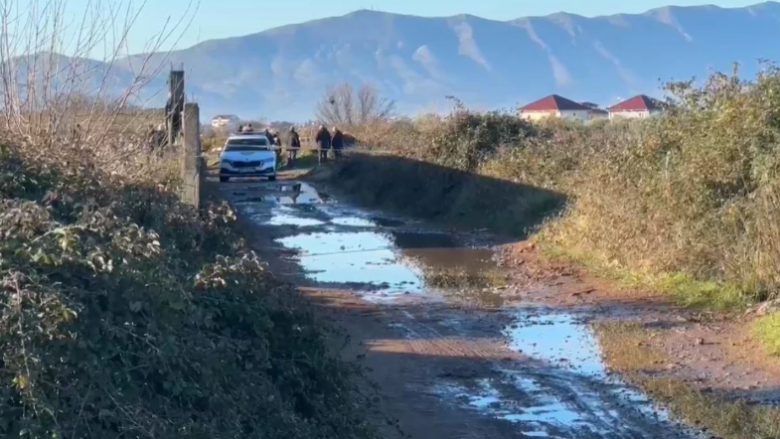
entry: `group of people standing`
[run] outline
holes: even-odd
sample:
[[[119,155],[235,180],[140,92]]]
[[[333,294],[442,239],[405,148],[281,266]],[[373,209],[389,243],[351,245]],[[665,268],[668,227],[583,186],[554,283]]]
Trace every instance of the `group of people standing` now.
[[[336,127],[333,127],[333,134],[324,126],[320,125],[315,137],[315,141],[319,154],[319,160],[323,162],[328,160],[329,151],[333,149],[333,155],[336,160],[341,157],[344,146],[344,135],[342,131]],[[293,125],[290,130],[285,147],[288,154],[288,165],[292,166],[296,160],[301,147],[301,141],[300,136]],[[276,146],[282,147],[282,142],[278,132],[271,133],[267,127],[262,133]],[[251,124],[239,126],[239,132],[246,133],[255,132]]]
[[[335,160],[340,158],[344,147],[344,137],[342,131],[335,127],[334,126],[332,135],[323,125],[320,125],[315,138],[315,141],[320,154],[320,161],[327,161],[328,157],[328,151],[332,149]]]

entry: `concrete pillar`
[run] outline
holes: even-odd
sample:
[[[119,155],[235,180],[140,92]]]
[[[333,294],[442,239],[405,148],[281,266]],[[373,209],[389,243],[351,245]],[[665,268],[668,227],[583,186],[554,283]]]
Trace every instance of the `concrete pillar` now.
[[[183,118],[182,176],[183,180],[182,195],[182,201],[196,207],[200,207],[200,195],[201,185],[205,176],[202,164],[200,130],[199,108],[197,103],[188,103],[184,105]]]
[[[169,144],[174,144],[178,141],[182,128],[182,113],[184,109],[185,96],[184,91],[184,71],[180,70],[175,70],[170,72],[169,77],[169,95],[170,115],[167,115],[167,123]]]

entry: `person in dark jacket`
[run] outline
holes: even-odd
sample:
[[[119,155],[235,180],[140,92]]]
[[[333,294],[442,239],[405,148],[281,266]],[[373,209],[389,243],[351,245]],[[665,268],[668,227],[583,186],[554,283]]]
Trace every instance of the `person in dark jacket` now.
[[[338,159],[341,157],[342,151],[344,147],[344,139],[342,131],[336,127],[333,127],[332,146],[334,153],[334,158]]]
[[[298,151],[300,150],[301,144],[300,137],[296,130],[294,126],[292,126],[287,140],[288,146],[288,165],[293,166],[295,161],[297,157]]]
[[[332,138],[330,132],[321,124],[315,138],[315,141],[320,152],[320,161],[327,161],[328,151],[331,147]]]

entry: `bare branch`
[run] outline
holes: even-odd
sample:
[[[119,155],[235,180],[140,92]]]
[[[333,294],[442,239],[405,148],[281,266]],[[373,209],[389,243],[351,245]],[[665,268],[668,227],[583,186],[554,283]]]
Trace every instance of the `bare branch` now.
[[[138,136],[140,130],[148,131],[149,124],[162,122],[161,114],[137,109],[138,105],[145,106],[140,93],[165,68],[170,52],[160,51],[172,41],[174,46],[191,23],[197,8],[196,0],[191,0],[181,17],[167,20],[166,25],[146,41],[143,55],[131,56],[128,49],[130,32],[139,22],[142,10],[147,6],[148,0],[140,0],[140,6],[135,6],[133,0],[88,0],[81,2],[81,10],[73,11],[73,3],[66,0],[0,0],[0,103],[2,107],[1,130],[19,138],[47,140],[69,134],[79,125],[82,137],[91,139],[91,148],[101,144],[102,151],[84,151],[91,158],[109,167],[122,167],[115,158],[132,156],[129,151],[138,149],[140,141],[128,140]]]
[[[346,83],[328,88],[315,108],[315,115],[320,122],[331,125],[346,126],[360,125],[374,121],[387,119],[394,115],[395,109],[395,101],[380,97],[377,89],[370,85],[362,85],[356,94],[350,84]]]

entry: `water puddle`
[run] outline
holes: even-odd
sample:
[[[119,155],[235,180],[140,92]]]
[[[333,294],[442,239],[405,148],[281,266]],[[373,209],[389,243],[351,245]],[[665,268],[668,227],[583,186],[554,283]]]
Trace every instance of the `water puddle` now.
[[[440,390],[449,393],[473,410],[488,414],[493,418],[516,424],[524,436],[535,437],[568,438],[598,438],[605,437],[611,432],[609,426],[620,421],[611,417],[608,411],[594,412],[584,405],[582,400],[568,404],[553,396],[534,380],[516,375],[509,374],[502,380],[480,379],[475,389],[467,389],[461,386],[449,386]]]
[[[525,355],[559,368],[569,369],[588,376],[604,376],[606,373],[596,339],[589,327],[568,314],[559,314],[546,311],[522,311],[516,315],[517,322],[505,329],[504,333],[510,341],[510,348]]]
[[[300,263],[310,278],[317,282],[341,284],[363,284],[372,286],[372,295],[385,298],[422,292],[421,275],[415,268],[399,260],[392,241],[388,236],[372,232],[314,232],[316,233],[300,234],[278,239],[279,244],[300,251]]]
[[[264,225],[279,226],[315,227],[325,225],[327,222],[312,218],[307,218],[277,211],[271,217],[268,221],[263,222]]]
[[[312,204],[324,203],[318,192],[310,185],[303,183],[295,183],[291,184],[281,185],[279,190],[280,194],[275,197],[276,202],[283,205]]]
[[[587,323],[573,315],[542,309],[523,309],[516,312],[516,322],[505,328],[504,335],[508,338],[510,349],[522,354],[526,360],[511,368],[499,369],[500,377],[480,380],[468,389],[461,382],[437,389],[442,396],[454,399],[465,407],[490,417],[518,424],[526,437],[583,438],[626,437],[651,438],[660,426],[669,430],[668,438],[703,438],[707,435],[691,431],[672,421],[667,411],[654,405],[644,394],[628,386],[619,376],[609,373],[602,361],[598,342]]]
[[[330,222],[333,224],[338,225],[350,227],[355,227],[370,228],[377,227],[376,223],[368,219],[354,216],[348,217],[338,217],[332,218]]]
[[[488,378],[439,383],[434,390],[442,397],[473,411],[513,424],[524,437],[644,439],[656,438],[658,431],[670,431],[664,438],[679,438],[681,430],[670,421],[666,412],[657,408],[641,393],[633,390],[618,377],[609,373],[603,364],[598,343],[587,322],[575,315],[542,308],[531,307],[510,309],[513,323],[502,330],[510,349],[520,354],[519,361],[494,365],[495,374]],[[314,188],[305,184],[283,186],[271,196],[264,196],[266,207],[245,206],[256,220],[270,226],[294,226],[302,228],[294,234],[276,239],[280,245],[297,251],[300,266],[311,281],[325,284],[348,285],[368,301],[388,303],[407,297],[431,299],[441,296],[454,301],[473,301],[484,307],[503,305],[503,299],[497,292],[496,262],[490,249],[463,247],[449,234],[414,232],[392,228],[404,225],[337,206],[319,196]]]

